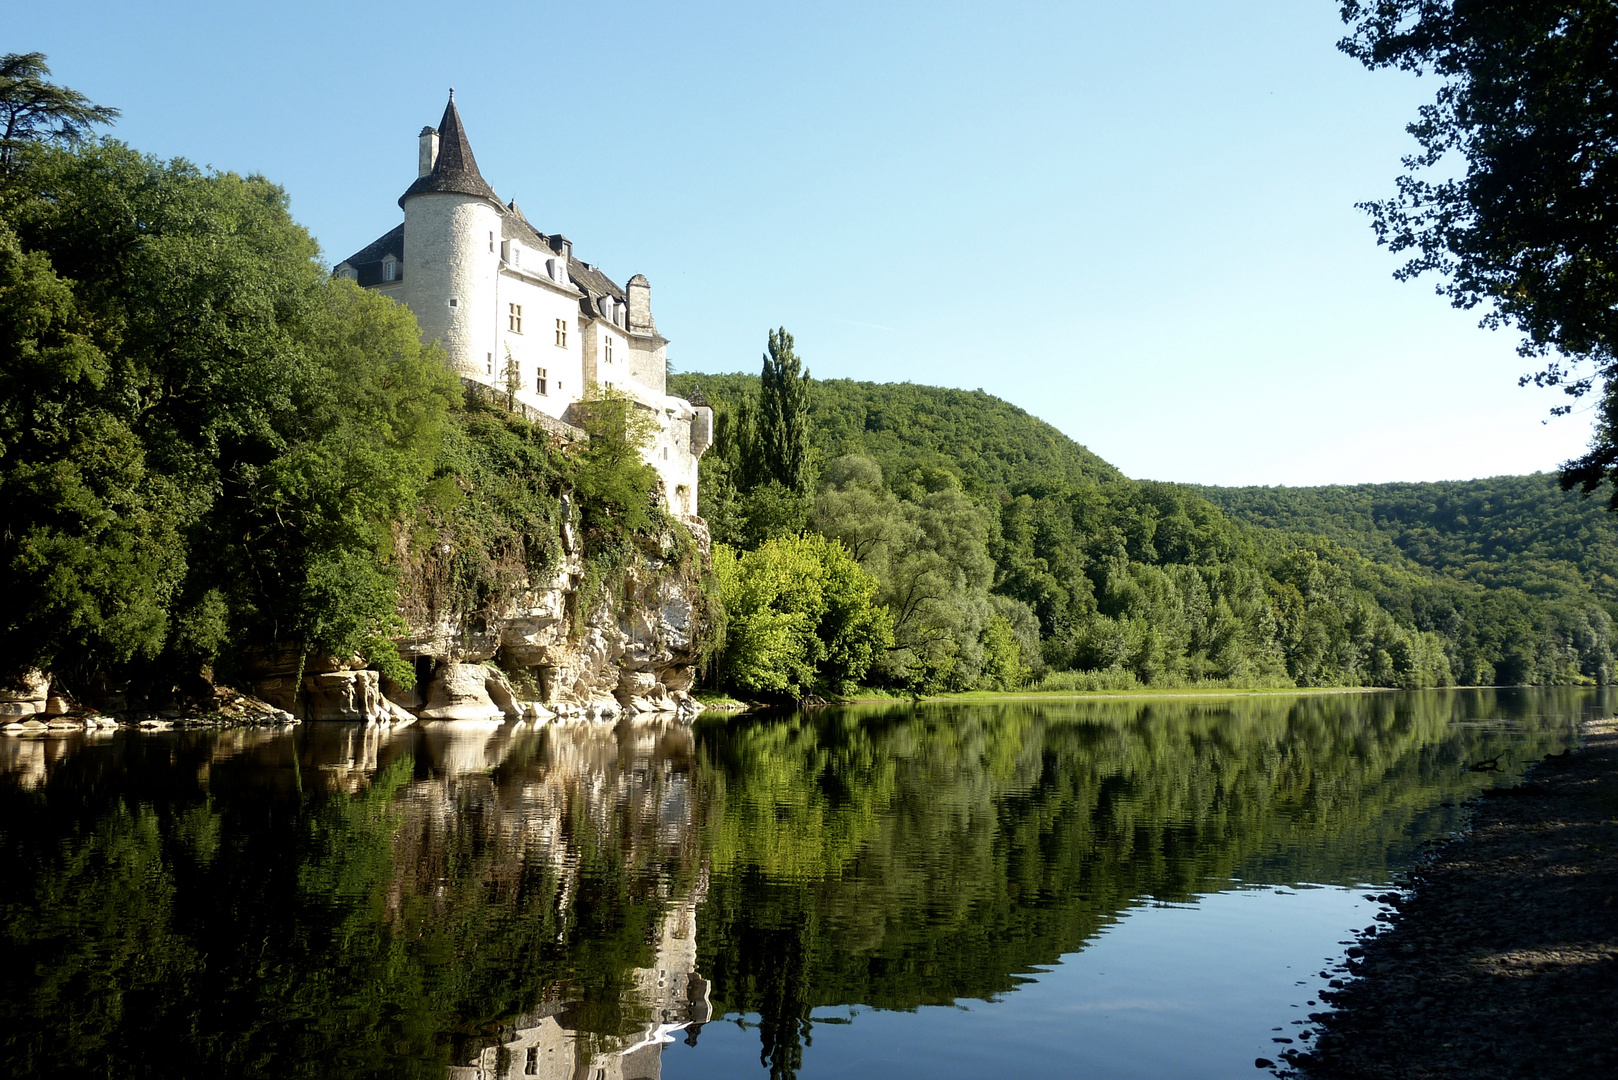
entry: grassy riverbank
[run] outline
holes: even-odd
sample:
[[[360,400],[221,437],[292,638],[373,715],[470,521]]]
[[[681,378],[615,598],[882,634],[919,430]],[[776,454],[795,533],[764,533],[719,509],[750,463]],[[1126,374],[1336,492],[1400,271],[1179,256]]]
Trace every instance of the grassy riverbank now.
[[[1471,831],[1414,873],[1391,930],[1363,941],[1349,962],[1350,982],[1325,996],[1334,1012],[1313,1015],[1323,1026],[1314,1051],[1297,1053],[1277,1073],[1322,1079],[1583,1077],[1609,1075],[1618,1063],[1618,722],[1603,720],[1584,724],[1585,744],[1578,750],[1546,759],[1516,788],[1491,789],[1478,801]]]

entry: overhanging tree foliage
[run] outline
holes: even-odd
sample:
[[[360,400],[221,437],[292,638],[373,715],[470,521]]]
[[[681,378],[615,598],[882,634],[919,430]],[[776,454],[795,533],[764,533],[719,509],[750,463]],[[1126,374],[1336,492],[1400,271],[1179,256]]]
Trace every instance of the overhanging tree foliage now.
[[[1442,278],[1437,290],[1459,308],[1487,307],[1484,326],[1516,326],[1526,337],[1518,351],[1545,364],[1521,381],[1560,387],[1575,399],[1591,391],[1599,394],[1597,427],[1587,454],[1566,464],[1562,482],[1590,493],[1618,470],[1618,222],[1618,6],[1607,0],[1345,0],[1340,10],[1351,31],[1339,47],[1369,67],[1436,73],[1442,80],[1437,96],[1408,128],[1421,149],[1407,158],[1395,197],[1368,204],[1379,243],[1412,256],[1396,276],[1406,280],[1431,271]],[[1464,176],[1447,175],[1456,155],[1465,162]]]
[[[44,53],[32,52],[0,55],[0,174],[10,172],[15,166],[22,148],[30,144],[54,141],[76,141],[87,137],[94,125],[112,123],[120,114],[118,109],[94,104],[81,93],[48,81],[49,70]]]
[[[116,142],[65,149],[41,146],[12,177],[0,218],[0,489],[7,513],[0,529],[0,582],[10,601],[0,625],[0,647],[8,667],[43,667],[79,683],[134,661],[167,660],[169,669],[197,669],[246,639],[300,644],[345,656],[358,652],[406,679],[386,638],[395,624],[394,525],[414,512],[459,389],[404,308],[323,273],[313,239],[289,218],[285,193],[262,178],[206,173],[182,161],[159,163]]]

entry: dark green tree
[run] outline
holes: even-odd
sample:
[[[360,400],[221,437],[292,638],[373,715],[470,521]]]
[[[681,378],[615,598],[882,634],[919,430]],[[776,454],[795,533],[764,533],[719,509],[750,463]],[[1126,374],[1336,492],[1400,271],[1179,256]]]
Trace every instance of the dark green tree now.
[[[25,144],[52,141],[75,141],[85,138],[95,124],[111,124],[119,115],[119,109],[92,104],[82,93],[48,82],[50,71],[42,52],[4,54],[0,60],[0,174],[13,170],[21,149]]]
[[[436,351],[421,345],[415,321],[399,306],[324,274],[313,239],[289,217],[285,193],[262,178],[206,173],[182,161],[161,163],[114,142],[63,149],[46,145],[26,154],[0,209],[0,461],[0,498],[9,510],[0,529],[0,586],[13,601],[0,625],[7,666],[48,668],[78,684],[132,662],[171,658],[202,665],[250,639],[295,644],[398,666],[386,636],[395,621],[394,525],[412,513],[437,452],[443,420],[460,395]]]
[[[1396,276],[1405,280],[1430,271],[1442,278],[1437,290],[1459,308],[1485,307],[1484,326],[1516,326],[1526,337],[1518,351],[1545,364],[1521,381],[1560,387],[1575,399],[1593,390],[1599,394],[1599,419],[1589,452],[1565,465],[1563,483],[1591,492],[1618,469],[1618,234],[1611,226],[1618,213],[1618,9],[1609,0],[1345,0],[1340,10],[1351,31],[1339,47],[1369,67],[1436,73],[1442,80],[1435,98],[1408,127],[1420,149],[1408,157],[1394,197],[1368,204],[1379,243],[1412,256]],[[1457,156],[1467,164],[1464,176],[1451,176],[1449,163]]]
[[[763,361],[756,437],[754,444],[762,480],[773,479],[792,492],[806,495],[811,485],[809,419],[812,406],[809,374],[795,354],[792,335],[781,328],[769,332],[768,349]]]

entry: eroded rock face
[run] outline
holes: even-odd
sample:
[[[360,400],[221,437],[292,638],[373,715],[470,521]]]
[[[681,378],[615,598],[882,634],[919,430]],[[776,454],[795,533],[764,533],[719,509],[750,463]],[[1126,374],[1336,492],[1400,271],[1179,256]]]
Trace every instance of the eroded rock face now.
[[[497,616],[470,630],[446,625],[414,627],[399,644],[403,657],[434,662],[424,707],[412,710],[423,719],[480,719],[493,716],[601,720],[660,712],[689,721],[702,707],[688,694],[695,680],[699,649],[700,615],[695,587],[676,574],[664,574],[655,559],[627,572],[620,595],[604,596],[580,616],[585,567],[579,554],[570,551],[548,581],[517,590]],[[708,549],[705,526],[690,522],[701,551]],[[502,671],[484,667],[480,692],[477,672],[465,671],[491,659]]]
[[[688,723],[703,707],[688,694],[695,681],[701,621],[696,585],[648,558],[626,573],[621,589],[602,595],[584,612],[585,564],[575,545],[567,546],[562,563],[547,581],[518,588],[498,612],[469,627],[449,621],[413,626],[396,644],[402,657],[417,664],[417,685],[409,690],[366,669],[361,658],[300,657],[295,649],[263,650],[246,659],[253,691],[262,700],[302,718],[391,723],[409,719],[467,721],[613,720],[626,715],[663,714]],[[703,554],[709,549],[705,525],[688,522]]]
[[[307,719],[377,722],[390,718],[380,688],[380,675],[374,670],[346,670],[306,676],[303,682]]]

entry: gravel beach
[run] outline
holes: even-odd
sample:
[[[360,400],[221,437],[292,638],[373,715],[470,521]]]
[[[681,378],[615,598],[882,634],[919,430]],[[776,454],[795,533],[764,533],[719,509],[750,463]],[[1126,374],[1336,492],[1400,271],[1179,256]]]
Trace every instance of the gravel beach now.
[[[1581,749],[1543,761],[1517,787],[1496,789],[1478,801],[1471,831],[1415,871],[1387,930],[1352,947],[1345,986],[1321,995],[1334,1011],[1312,1015],[1321,1025],[1313,1050],[1291,1053],[1277,1071],[1284,1075],[1318,1078],[1433,1078],[1618,1077],[1618,745],[1618,722],[1587,722]]]

